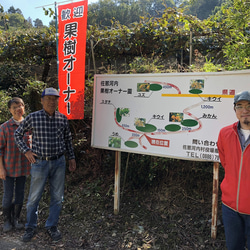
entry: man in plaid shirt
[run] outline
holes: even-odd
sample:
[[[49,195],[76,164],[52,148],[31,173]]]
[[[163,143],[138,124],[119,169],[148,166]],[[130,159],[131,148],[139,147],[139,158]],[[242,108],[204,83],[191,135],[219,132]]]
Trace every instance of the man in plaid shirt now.
[[[25,187],[26,177],[30,172],[30,163],[26,158],[19,150],[16,145],[14,141],[14,133],[15,131],[23,120],[23,116],[25,112],[24,102],[21,98],[15,97],[8,102],[8,107],[13,117],[0,126],[0,177],[3,181],[4,192],[3,197],[2,203],[4,220],[3,231],[7,232],[11,230],[13,226],[18,229],[25,227],[19,220],[23,204]],[[23,138],[28,146],[29,135],[30,134],[26,133]],[[15,192],[15,198],[13,204],[12,201]]]
[[[15,140],[20,150],[27,158],[31,164],[31,180],[29,196],[27,204],[27,216],[26,231],[23,237],[24,242],[30,241],[34,236],[37,225],[37,215],[38,205],[43,193],[47,178],[50,185],[50,192],[51,196],[49,212],[49,216],[45,224],[47,232],[54,242],[61,239],[61,234],[57,227],[60,211],[61,211],[64,192],[65,171],[66,165],[64,153],[68,153],[69,165],[69,170],[73,172],[76,168],[76,164],[72,144],[72,140],[67,117],[56,110],[58,106],[59,94],[57,90],[53,88],[46,88],[42,94],[41,102],[43,107],[43,109],[28,115],[15,133]],[[30,130],[32,131],[32,150],[30,150],[22,138],[24,133]]]

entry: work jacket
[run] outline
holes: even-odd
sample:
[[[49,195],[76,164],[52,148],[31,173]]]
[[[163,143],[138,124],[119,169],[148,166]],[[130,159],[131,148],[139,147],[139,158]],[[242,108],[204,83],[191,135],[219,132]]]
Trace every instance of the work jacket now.
[[[223,180],[220,186],[222,193],[222,200],[223,204],[240,213],[246,214],[250,215],[250,143],[242,152],[239,136],[237,130],[238,121],[237,122],[229,126],[222,128],[219,134],[217,145],[219,151],[220,161],[222,165],[225,170],[225,175]]]

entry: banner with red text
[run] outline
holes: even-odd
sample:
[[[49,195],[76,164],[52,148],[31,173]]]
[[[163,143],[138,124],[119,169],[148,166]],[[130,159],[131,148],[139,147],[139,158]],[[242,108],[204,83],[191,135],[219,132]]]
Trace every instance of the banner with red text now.
[[[58,67],[58,76],[60,93],[59,104],[59,111],[64,114],[70,119],[83,119],[84,115],[84,99],[85,77],[85,63],[86,41],[87,17],[88,2],[86,0],[58,6],[58,58],[59,62]]]

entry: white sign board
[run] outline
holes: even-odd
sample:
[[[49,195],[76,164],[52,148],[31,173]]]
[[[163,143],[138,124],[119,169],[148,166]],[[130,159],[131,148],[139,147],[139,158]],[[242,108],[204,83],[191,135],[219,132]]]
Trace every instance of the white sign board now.
[[[165,157],[199,161],[210,161],[219,162],[218,150],[216,145],[219,132],[221,128],[234,122],[237,121],[233,107],[233,100],[234,94],[244,90],[250,90],[250,70],[242,71],[206,73],[201,72],[191,73],[149,74],[101,75],[95,75],[94,90],[93,118],[92,137],[91,141],[92,147],[120,151],[151,155]]]

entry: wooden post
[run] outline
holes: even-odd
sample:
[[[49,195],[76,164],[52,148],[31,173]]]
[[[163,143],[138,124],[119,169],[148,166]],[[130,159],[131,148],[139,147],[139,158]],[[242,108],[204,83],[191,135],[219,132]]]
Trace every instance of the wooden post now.
[[[192,49],[193,49],[192,44],[192,29],[190,29],[190,48],[189,61],[189,66],[193,65],[192,64],[192,52],[193,54]]]
[[[121,163],[121,153],[120,151],[116,151],[115,154],[115,178],[114,195],[114,213],[116,216],[119,212],[120,200],[120,181]]]
[[[217,231],[217,223],[218,205],[218,196],[219,178],[219,164],[218,162],[214,162],[213,167],[213,186],[212,203],[212,216],[211,233],[211,237],[214,239],[216,239]]]
[[[94,50],[93,41],[91,38],[90,43],[91,41],[91,47],[92,57],[94,69],[94,74],[96,74],[96,66],[95,61]]]

